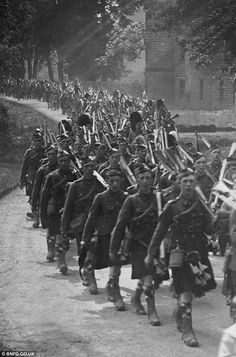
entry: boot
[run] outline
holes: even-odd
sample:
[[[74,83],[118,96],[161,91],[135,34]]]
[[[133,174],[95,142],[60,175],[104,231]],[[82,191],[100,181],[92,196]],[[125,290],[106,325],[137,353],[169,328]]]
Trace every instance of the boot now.
[[[138,286],[135,291],[134,295],[132,296],[131,301],[135,308],[137,316],[138,315],[146,315],[145,309],[144,308],[141,302],[141,296],[143,292],[143,287],[142,287],[138,285]]]
[[[114,302],[114,299],[113,292],[114,294],[112,281],[110,278],[106,285],[106,293],[108,302]]]
[[[68,270],[68,269],[65,259],[65,253],[59,252],[58,253],[58,265],[60,272],[64,275],[66,275]]]
[[[161,324],[160,320],[155,307],[155,302],[154,289],[152,288],[147,288],[144,290],[146,297],[148,313],[148,318],[152,326],[160,326]]]
[[[33,219],[34,217],[33,213],[31,212],[27,212],[26,214],[28,218]]]
[[[187,310],[186,305],[185,307],[181,307],[182,315],[182,339],[184,343],[185,344],[190,347],[198,347],[199,345],[198,341],[195,336],[192,327],[192,317],[191,310]]]
[[[89,286],[89,280],[88,282],[87,272],[85,268],[84,267],[82,274],[83,283],[82,281],[83,286]]]
[[[54,244],[51,242],[47,242],[47,247],[48,251],[46,259],[50,262],[54,262],[55,253]]]
[[[178,302],[177,305],[173,312],[173,317],[176,321],[178,331],[181,332],[182,332],[182,320],[181,307]]]
[[[113,286],[113,297],[114,305],[117,311],[125,311],[125,305],[122,297],[120,293],[120,289],[118,283],[115,283]]]
[[[92,295],[97,295],[98,293],[97,285],[94,272],[94,269],[90,269],[86,271],[87,279],[88,279],[88,283],[89,293]]]
[[[39,227],[39,217],[37,212],[35,215],[34,213],[34,221],[32,227],[36,229],[37,228]]]

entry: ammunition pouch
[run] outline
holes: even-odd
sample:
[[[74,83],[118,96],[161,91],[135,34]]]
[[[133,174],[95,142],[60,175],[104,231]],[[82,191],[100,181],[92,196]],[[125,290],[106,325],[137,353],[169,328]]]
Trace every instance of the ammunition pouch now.
[[[170,251],[169,266],[169,268],[180,268],[182,267],[184,263],[185,253],[183,249],[179,248],[175,248]]]

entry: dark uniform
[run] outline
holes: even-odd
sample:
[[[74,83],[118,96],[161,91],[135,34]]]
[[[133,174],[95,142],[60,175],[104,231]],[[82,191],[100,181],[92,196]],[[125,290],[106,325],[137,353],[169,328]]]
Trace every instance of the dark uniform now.
[[[212,234],[212,220],[210,215],[198,199],[195,197],[189,200],[185,200],[181,195],[177,198],[168,202],[161,216],[160,221],[154,233],[148,250],[150,255],[156,257],[158,256],[158,250],[161,242],[164,238],[167,232],[169,227],[171,227],[171,238],[170,251],[178,246],[183,249],[185,254],[194,251],[199,253],[201,263],[208,266],[207,272],[210,272],[211,277],[204,286],[196,284],[193,274],[188,264],[184,264],[183,267],[177,269],[173,269],[174,286],[177,294],[180,294],[186,291],[192,291],[195,296],[203,296],[205,291],[216,288],[216,284],[213,276],[213,272],[208,257],[208,253],[207,242],[204,233],[208,234]]]
[[[109,257],[110,235],[116,223],[117,218],[126,196],[123,191],[113,192],[109,189],[104,192],[99,194],[95,197],[94,201],[84,228],[83,239],[84,242],[89,243],[91,240],[95,229],[97,229],[97,238],[96,257],[94,265],[94,269],[102,269],[111,266],[111,263]]]
[[[60,168],[55,170],[48,175],[42,190],[41,197],[40,211],[41,217],[42,226],[47,226],[48,230],[48,243],[54,247],[56,241],[57,245],[58,252],[65,254],[68,248],[64,242],[63,244],[62,238],[60,234],[61,212],[64,206],[66,196],[68,189],[68,183],[75,181],[77,178],[76,174],[72,172],[70,166],[68,169],[64,170]],[[46,222],[46,224],[43,223]]]
[[[207,200],[209,200],[212,188],[214,184],[214,183],[211,177],[205,173],[200,175],[197,173],[196,172],[195,176],[197,184],[201,189],[203,193]]]
[[[156,277],[156,286],[163,279],[156,275],[154,267],[147,268],[144,263],[144,261],[151,238],[158,220],[158,211],[156,194],[151,190],[148,192],[140,191],[140,188],[139,191],[133,195],[127,197],[121,210],[115,227],[113,231],[110,247],[110,254],[116,256],[120,248],[125,235],[126,230],[128,227],[127,238],[128,243],[124,244],[129,248],[132,267],[131,279],[139,279],[138,284],[132,299],[137,314],[142,315],[146,314],[146,313],[140,299],[143,292],[145,293],[148,310],[148,317],[152,325],[159,326],[160,322],[155,306],[155,300],[152,282]],[[147,173],[151,175],[150,170],[146,167],[140,168],[135,174],[140,175]]]
[[[26,195],[29,196],[29,200],[31,203],[31,198],[33,187],[37,172],[41,164],[41,160],[45,157],[45,152],[43,147],[41,147],[37,149],[33,147],[30,147],[25,153],[22,166],[20,180],[20,185],[26,187]]]
[[[45,182],[46,176],[51,172],[57,169],[58,164],[52,164],[46,163],[39,168],[36,176],[32,193],[32,197],[31,201],[32,209],[33,212],[36,211],[40,201],[40,198],[41,190]]]
[[[71,231],[75,234],[77,243],[78,255],[80,254],[80,244],[85,223],[87,219],[89,211],[95,196],[100,192],[104,191],[104,186],[99,182],[94,175],[91,179],[87,179],[84,177],[75,181],[71,186],[69,190],[67,198],[65,203],[65,207],[63,213],[61,225],[61,231],[65,233]]]
[[[155,193],[143,194],[137,191],[137,193],[128,197],[127,198],[120,212],[113,234],[111,244],[110,251],[114,253],[118,252],[125,234],[126,226],[129,230],[132,271],[131,279],[140,279],[151,273],[146,267],[144,263],[144,260],[146,256],[148,246],[158,221],[158,212]]]
[[[217,181],[218,181],[222,166],[222,163],[219,161],[215,162],[214,161],[210,162],[207,166],[207,168],[212,177]]]

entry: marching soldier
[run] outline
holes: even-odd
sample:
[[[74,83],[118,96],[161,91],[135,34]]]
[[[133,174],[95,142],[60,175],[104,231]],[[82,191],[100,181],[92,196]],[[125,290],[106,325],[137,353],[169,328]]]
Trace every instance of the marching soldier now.
[[[105,148],[104,144],[100,143],[101,142],[97,142],[94,144],[95,154],[94,163],[95,167],[95,171],[98,171],[99,167],[107,161],[107,159],[105,153]]]
[[[207,171],[207,169],[206,156],[200,153],[194,158],[195,168],[195,177],[197,184],[198,184],[207,200],[209,200],[210,196],[211,190],[214,184],[214,180]]]
[[[80,255],[80,243],[81,243],[84,226],[88,216],[89,211],[95,196],[100,192],[104,191],[104,187],[93,174],[94,170],[94,165],[93,161],[89,157],[82,162],[83,177],[75,181],[71,186],[69,190],[64,209],[62,217],[61,226],[61,231],[66,240],[67,234],[71,231],[73,232],[76,238],[78,255]]]
[[[29,201],[31,205],[31,199],[32,191],[36,175],[39,168],[41,164],[41,160],[45,157],[45,153],[43,145],[43,138],[42,134],[38,131],[35,131],[32,136],[32,141],[31,146],[25,153],[21,170],[20,183],[20,188],[26,187],[26,195],[29,196]],[[26,214],[32,218],[34,218],[33,214],[30,213]]]
[[[128,166],[133,173],[135,173],[135,171],[138,167],[143,165],[144,164],[149,167],[152,168],[154,168],[154,164],[153,166],[149,161],[147,157],[147,148],[145,145],[141,144],[136,146],[136,152],[137,158],[135,158],[131,161],[130,162]]]
[[[32,194],[31,207],[35,217],[35,220],[33,224],[33,228],[37,228],[39,225],[39,206],[41,190],[45,181],[47,175],[51,172],[57,169],[57,150],[55,146],[51,145],[45,150],[46,153],[48,162],[40,167],[37,173],[35,180]]]
[[[109,170],[107,173],[107,180],[109,187],[106,191],[101,193],[96,196],[90,210],[88,218],[86,222],[83,234],[82,245],[87,246],[88,250],[87,257],[85,263],[85,269],[87,269],[87,275],[89,279],[89,291],[93,294],[97,293],[97,287],[93,269],[103,269],[110,266],[109,279],[106,288],[108,297],[108,301],[113,301],[117,310],[122,311],[126,309],[121,295],[120,294],[119,284],[120,268],[120,262],[113,264],[109,258],[109,249],[111,234],[116,222],[120,210],[126,197],[124,193],[121,189],[121,175],[120,171],[114,170]],[[93,245],[91,241],[95,230],[97,230],[96,236],[97,235],[96,241]]]
[[[127,165],[129,165],[129,164],[134,157],[128,152],[128,144],[125,138],[124,137],[120,137],[118,140],[118,150],[120,154],[124,159]]]
[[[153,283],[155,275],[155,271],[154,267],[146,268],[144,261],[151,238],[158,220],[158,212],[156,194],[152,191],[153,178],[150,170],[147,166],[143,165],[137,168],[135,173],[138,186],[138,192],[133,195],[127,197],[121,209],[114,229],[112,235],[110,247],[110,259],[115,264],[118,259],[118,255],[125,233],[126,229],[128,229],[127,238],[128,236],[128,241],[125,245],[130,252],[132,268],[132,279],[139,279],[139,281],[132,300],[134,304],[137,314],[142,315],[146,314],[145,310],[141,302],[141,296],[144,291],[146,297],[148,312],[148,316],[150,323],[154,326],[159,326],[161,323],[155,307],[155,302],[154,287]]]
[[[215,288],[216,284],[214,277],[212,268],[208,256],[207,244],[204,234],[212,234],[212,220],[210,214],[196,196],[195,192],[196,180],[194,174],[187,170],[179,174],[180,187],[181,191],[180,196],[173,200],[168,202],[162,213],[161,217],[150,243],[148,250],[148,254],[145,260],[147,267],[153,266],[154,259],[158,259],[160,245],[170,226],[171,230],[170,259],[169,266],[172,270],[173,283],[178,300],[176,315],[177,327],[182,333],[183,342],[188,346],[193,347],[197,347],[198,343],[192,328],[192,300],[193,296],[199,297],[203,296],[205,292]]]
[[[55,244],[57,245],[58,257],[58,266],[62,274],[67,274],[67,267],[65,259],[65,254],[68,249],[68,242],[63,240],[60,230],[61,216],[61,212],[64,206],[66,196],[68,189],[68,184],[76,180],[77,178],[76,174],[72,170],[70,166],[70,155],[65,151],[59,151],[57,156],[58,166],[59,168],[50,173],[47,177],[41,193],[40,211],[42,227],[44,228],[48,228],[47,240],[48,252],[47,258],[50,262],[54,260],[55,248]]]
[[[211,160],[209,164],[207,165],[207,169],[208,171],[216,181],[218,181],[222,165],[221,155],[221,151],[219,146],[217,145],[213,145],[215,146],[211,146]]]

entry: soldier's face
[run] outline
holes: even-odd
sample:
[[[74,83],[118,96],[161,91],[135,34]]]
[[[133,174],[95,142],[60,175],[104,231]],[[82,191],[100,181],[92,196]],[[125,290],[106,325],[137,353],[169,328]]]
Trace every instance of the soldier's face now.
[[[49,163],[56,163],[57,159],[57,154],[55,150],[52,150],[48,152],[47,155],[47,156]]]
[[[153,183],[153,178],[151,172],[144,172],[146,173],[139,174],[137,177],[137,183],[140,191],[146,192],[150,191],[151,188]]]
[[[82,149],[82,152],[83,156],[89,156],[89,152],[90,150],[89,145],[84,145]]]
[[[181,193],[186,196],[192,196],[194,194],[195,190],[196,183],[194,175],[188,175],[190,176],[183,177],[180,182],[180,185]]]
[[[123,142],[119,144],[119,151],[122,153],[120,154],[125,154],[127,150],[127,144],[124,142]]]
[[[139,150],[137,154],[139,159],[141,160],[145,160],[147,152],[147,150],[145,149],[141,149],[143,150]]]
[[[63,169],[67,169],[69,165],[70,161],[70,158],[67,156],[61,156],[57,158],[58,162],[58,164],[59,168]]]
[[[115,192],[120,190],[121,188],[121,177],[119,176],[112,176],[108,178],[108,182],[110,190],[114,191]]]
[[[84,165],[83,166],[83,174],[85,178],[91,178],[93,176],[94,166],[93,162],[90,162]]]
[[[198,159],[195,163],[195,168],[197,173],[201,174],[205,172],[206,168],[206,158],[204,157],[202,157]]]
[[[70,139],[69,138],[67,139],[62,140],[60,144],[63,150],[68,149],[70,144]]]
[[[114,167],[117,167],[119,163],[120,159],[120,155],[119,153],[115,153],[111,155],[109,159],[110,165]]]
[[[98,147],[95,152],[96,156],[99,157],[103,157],[104,155],[104,148],[102,147]]]
[[[211,154],[213,161],[219,161],[221,158],[221,153],[219,149],[215,149],[217,150],[213,150]]]

